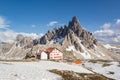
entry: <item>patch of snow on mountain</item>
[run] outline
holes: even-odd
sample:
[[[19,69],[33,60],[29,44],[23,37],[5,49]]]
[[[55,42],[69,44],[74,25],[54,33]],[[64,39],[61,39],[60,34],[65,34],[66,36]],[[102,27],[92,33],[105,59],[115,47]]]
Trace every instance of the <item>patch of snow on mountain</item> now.
[[[68,46],[68,48],[66,48],[66,51],[73,51],[73,55],[78,57],[80,54],[80,52],[76,50],[74,46]]]
[[[75,47],[73,46],[68,46],[68,48],[66,48],[66,51],[75,51]]]
[[[52,40],[48,43],[53,44],[55,44],[53,43],[57,41],[54,40]]]
[[[92,57],[85,47],[82,45],[80,41],[79,42],[79,43],[84,52],[80,54],[86,59],[91,59]]]
[[[92,58],[90,54],[86,52],[80,54],[86,59],[91,59]]]
[[[104,47],[108,49],[114,48],[118,48],[116,47],[114,47],[109,44],[104,45]]]
[[[102,50],[95,45],[93,46],[95,47],[96,51],[95,51],[98,55],[101,55],[101,56],[107,56],[102,52]],[[98,52],[98,51],[100,51]],[[98,53],[99,53],[99,54]]]

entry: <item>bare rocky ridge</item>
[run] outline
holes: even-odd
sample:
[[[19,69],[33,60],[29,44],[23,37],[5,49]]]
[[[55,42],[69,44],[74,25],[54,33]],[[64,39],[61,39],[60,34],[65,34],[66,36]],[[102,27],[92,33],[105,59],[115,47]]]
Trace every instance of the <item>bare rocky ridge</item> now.
[[[90,48],[93,49],[94,47],[93,45],[95,44],[96,46],[97,42],[97,41],[92,34],[93,33],[88,32],[81,27],[81,25],[80,25],[78,20],[76,16],[74,17],[73,17],[72,21],[69,22],[68,26],[65,25],[64,27],[61,27],[57,29],[55,29],[48,31],[49,32],[45,34],[40,40],[40,44],[46,44],[51,42],[49,41],[54,41],[55,43],[58,42],[64,46],[75,45],[75,48],[78,50],[82,51],[82,50],[78,44],[77,46],[78,42],[77,39],[74,37],[78,37],[81,42],[86,48]],[[61,41],[59,40],[62,39]]]
[[[17,44],[16,42],[16,46],[26,48],[27,49],[28,48],[32,48],[33,46],[33,41],[31,37],[24,37],[23,35],[19,34],[16,38]]]
[[[7,60],[5,59],[9,60],[13,59],[11,60],[15,60],[18,59],[16,60],[20,59],[24,59],[27,53],[29,53],[31,49],[33,46],[33,40],[29,37],[24,37],[23,35],[19,35],[16,37],[16,41],[11,43],[0,44],[0,59],[5,60],[3,59]]]

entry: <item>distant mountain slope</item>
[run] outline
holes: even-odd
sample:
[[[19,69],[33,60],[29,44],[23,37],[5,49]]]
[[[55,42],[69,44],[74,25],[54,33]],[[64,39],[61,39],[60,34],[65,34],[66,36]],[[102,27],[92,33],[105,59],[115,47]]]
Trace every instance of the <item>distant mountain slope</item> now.
[[[24,37],[23,35],[18,35],[15,42],[11,43],[8,43],[0,44],[0,60],[11,60],[12,59],[13,60],[24,59],[27,53],[30,53],[33,43],[32,44],[33,40],[32,39],[28,37]]]
[[[114,53],[120,54],[120,44],[108,44],[104,45],[108,50]]]

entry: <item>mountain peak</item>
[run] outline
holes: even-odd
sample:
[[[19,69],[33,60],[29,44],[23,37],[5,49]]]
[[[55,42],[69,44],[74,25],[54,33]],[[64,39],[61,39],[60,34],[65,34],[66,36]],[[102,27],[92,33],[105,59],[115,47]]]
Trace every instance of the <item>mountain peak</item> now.
[[[75,15],[69,23],[68,27],[74,31],[75,32],[80,29],[82,30],[82,26],[81,26],[77,17]]]
[[[72,19],[72,22],[79,23],[77,17],[75,15]]]

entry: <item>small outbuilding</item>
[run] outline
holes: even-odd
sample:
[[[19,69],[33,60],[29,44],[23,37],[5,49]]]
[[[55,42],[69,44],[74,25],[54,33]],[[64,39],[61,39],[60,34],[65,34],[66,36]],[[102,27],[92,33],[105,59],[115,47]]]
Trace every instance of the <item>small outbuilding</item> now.
[[[48,54],[46,52],[39,50],[37,52],[37,59],[46,60],[48,59]]]

